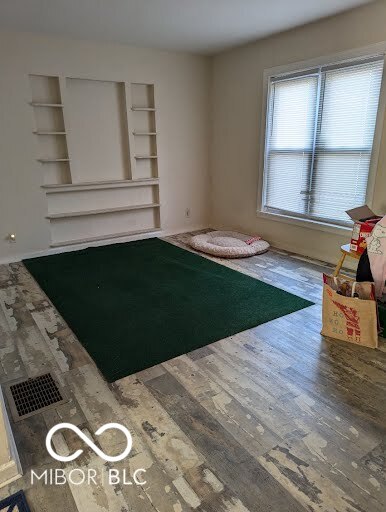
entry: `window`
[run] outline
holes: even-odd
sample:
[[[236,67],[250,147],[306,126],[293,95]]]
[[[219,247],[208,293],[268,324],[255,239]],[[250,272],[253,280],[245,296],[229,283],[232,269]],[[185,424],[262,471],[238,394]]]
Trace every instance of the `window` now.
[[[345,210],[365,203],[368,178],[383,71],[384,56],[380,56],[343,64],[326,66],[298,73],[270,78],[268,99],[263,198],[262,211],[344,225],[350,223]]]

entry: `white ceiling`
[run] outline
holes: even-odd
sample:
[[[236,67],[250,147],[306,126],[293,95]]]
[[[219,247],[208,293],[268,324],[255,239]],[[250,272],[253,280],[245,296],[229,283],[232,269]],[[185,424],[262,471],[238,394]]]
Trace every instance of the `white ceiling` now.
[[[40,32],[100,41],[111,41],[139,46],[207,54],[211,54],[241,44],[364,4],[371,0],[0,0],[0,27],[9,30]]]

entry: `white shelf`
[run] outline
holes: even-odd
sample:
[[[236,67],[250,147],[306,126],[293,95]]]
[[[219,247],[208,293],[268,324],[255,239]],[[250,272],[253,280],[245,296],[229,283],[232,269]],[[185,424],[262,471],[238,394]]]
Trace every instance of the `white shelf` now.
[[[149,107],[132,107],[132,111],[140,111],[155,112],[156,110],[155,108]]]
[[[133,131],[133,134],[136,136],[156,136],[157,134],[157,132],[139,132]]]
[[[150,186],[159,184],[159,178],[145,178],[147,179],[127,180],[118,180],[102,181],[78,183],[66,184],[53,184],[43,185],[42,188],[45,189],[47,194],[70,192],[76,192],[81,191],[119,188],[134,187],[139,187]]]
[[[76,212],[60,213],[52,214],[45,217],[51,220],[69,218],[96,215],[114,213],[136,210],[152,208],[156,208],[160,207],[160,203],[151,203],[149,204],[145,204],[129,206],[100,209],[80,211]]]
[[[49,158],[45,159],[38,159],[39,162],[43,163],[60,162],[68,162],[71,160],[68,158],[62,158],[52,159]]]
[[[32,105],[34,107],[43,107],[58,108],[62,108],[63,106],[63,104],[59,103],[49,103],[35,102],[31,102],[30,105]]]
[[[33,133],[37,135],[66,135],[66,132],[62,131],[56,131],[58,132],[52,131],[34,131]]]
[[[74,240],[71,240],[60,242],[51,243],[50,247],[57,247],[73,245],[91,242],[95,242],[100,241],[114,239],[143,234],[156,233],[162,230],[159,228],[152,228],[150,229],[139,230],[112,234],[92,237]]]
[[[135,155],[135,158],[138,159],[156,159],[159,157],[156,155]]]

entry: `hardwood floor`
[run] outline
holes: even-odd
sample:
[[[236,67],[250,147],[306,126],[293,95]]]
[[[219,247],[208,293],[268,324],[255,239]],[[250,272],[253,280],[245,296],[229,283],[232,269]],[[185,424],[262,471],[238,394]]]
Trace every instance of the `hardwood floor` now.
[[[218,262],[313,301],[315,305],[228,338],[120,380],[111,385],[107,384],[85,351],[21,263],[0,266],[0,382],[4,384],[13,380],[52,371],[69,392],[70,402],[12,424],[25,475],[0,491],[1,498],[23,487],[32,511],[185,512],[191,510],[206,512],[385,511],[386,505],[386,352],[384,343],[377,351],[321,338],[321,272],[331,270],[328,266],[279,251],[271,251],[252,258]],[[94,431],[107,422],[118,422],[129,428],[133,436],[133,448],[129,458],[117,463],[105,463],[71,431],[62,431],[54,436],[55,448],[71,454],[80,447],[85,451],[77,460],[66,464],[55,462],[46,451],[45,440],[48,429],[59,422],[69,422],[78,426],[108,454],[121,453],[124,440],[119,431],[109,431],[97,438]],[[75,468],[98,468],[98,481],[89,485],[47,485],[41,480],[31,485],[31,471],[62,467],[68,471]],[[146,486],[109,484],[101,478],[111,467],[133,470],[139,467],[146,469]],[[170,242],[184,247],[189,234],[167,238]]]

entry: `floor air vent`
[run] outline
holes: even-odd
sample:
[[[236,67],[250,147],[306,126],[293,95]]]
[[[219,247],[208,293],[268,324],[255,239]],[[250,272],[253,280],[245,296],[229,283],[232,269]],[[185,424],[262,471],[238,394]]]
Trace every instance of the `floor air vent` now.
[[[18,421],[38,413],[48,408],[54,407],[61,403],[67,401],[63,390],[50,373],[47,373],[30,379],[19,381],[8,384],[6,392],[12,415],[15,421]]]

